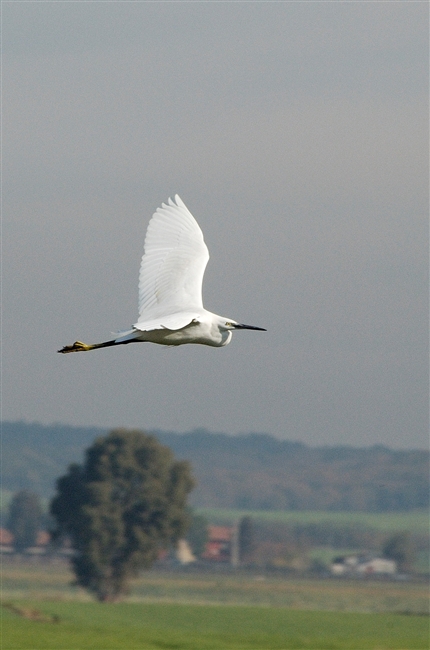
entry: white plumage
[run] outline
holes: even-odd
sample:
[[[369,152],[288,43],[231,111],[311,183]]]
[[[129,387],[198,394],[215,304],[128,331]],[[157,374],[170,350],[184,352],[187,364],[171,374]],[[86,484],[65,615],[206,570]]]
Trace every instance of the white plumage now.
[[[174,201],[169,198],[168,202],[156,210],[149,223],[146,235],[139,276],[139,318],[133,328],[106,342],[89,345],[77,341],[71,346],[65,346],[59,352],[64,353],[82,351],[134,342],[152,342],[165,345],[178,345],[194,343],[220,347],[230,343],[233,329],[248,329],[263,330],[263,328],[245,325],[232,320],[212,313],[204,309],[202,299],[202,282],[209,255],[200,226],[177,194]]]
[[[139,323],[148,320],[185,310],[190,311],[203,309],[202,296],[203,275],[210,256],[201,230],[196,221],[178,195],[175,195],[176,204],[171,199],[154,213],[147,230],[139,277]]]

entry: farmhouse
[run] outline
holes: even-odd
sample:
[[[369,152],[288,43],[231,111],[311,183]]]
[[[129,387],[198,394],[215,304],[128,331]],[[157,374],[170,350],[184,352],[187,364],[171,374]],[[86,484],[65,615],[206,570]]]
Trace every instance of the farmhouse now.
[[[13,553],[13,535],[7,530],[3,528],[0,528],[0,553]]]
[[[232,554],[233,528],[222,526],[216,526],[210,525],[208,528],[208,539],[204,553],[202,555],[202,559],[217,562],[230,562]]]
[[[395,561],[384,558],[365,555],[350,555],[352,556],[340,557],[335,558],[331,566],[331,571],[333,575],[362,575],[362,576],[375,574],[379,575],[383,574],[394,575],[398,569]]]

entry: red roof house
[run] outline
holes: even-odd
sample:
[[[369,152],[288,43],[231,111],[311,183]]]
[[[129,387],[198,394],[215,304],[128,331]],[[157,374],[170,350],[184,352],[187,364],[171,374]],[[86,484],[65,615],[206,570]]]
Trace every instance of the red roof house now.
[[[208,528],[208,539],[204,553],[202,555],[202,559],[213,561],[226,562],[231,562],[232,532],[232,528],[228,527],[210,525]]]

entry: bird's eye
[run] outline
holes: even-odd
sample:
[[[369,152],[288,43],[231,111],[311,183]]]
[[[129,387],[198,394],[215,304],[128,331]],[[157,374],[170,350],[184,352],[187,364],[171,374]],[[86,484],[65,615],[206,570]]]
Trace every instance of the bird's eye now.
[[[225,326],[230,327],[232,326],[232,323],[231,322],[227,322],[226,321]]]

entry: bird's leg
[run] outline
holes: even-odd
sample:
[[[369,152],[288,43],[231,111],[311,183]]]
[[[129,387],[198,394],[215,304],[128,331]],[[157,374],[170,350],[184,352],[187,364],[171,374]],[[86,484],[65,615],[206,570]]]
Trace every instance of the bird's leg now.
[[[88,345],[80,341],[76,341],[73,345],[65,346],[61,349],[57,351],[64,354],[74,352],[83,351],[87,351],[99,348],[107,347],[116,345],[120,344],[114,340],[110,340],[112,341],[108,341],[100,343]]]

